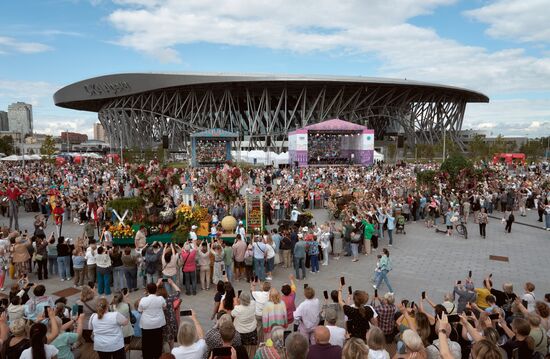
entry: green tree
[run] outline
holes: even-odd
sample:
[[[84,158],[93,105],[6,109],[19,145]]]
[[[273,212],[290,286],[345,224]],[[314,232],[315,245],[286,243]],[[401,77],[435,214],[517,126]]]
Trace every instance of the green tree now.
[[[13,142],[13,138],[10,136],[4,136],[0,137],[0,153],[3,153],[8,156],[14,154],[15,151]]]
[[[387,150],[388,158],[385,159],[387,163],[388,162],[394,162],[397,151],[397,147],[395,143],[391,143],[387,145]]]
[[[48,160],[52,162],[55,160],[52,157],[57,151],[55,144],[55,141],[52,136],[46,136],[42,145],[40,149],[40,154]]]
[[[472,162],[468,159],[461,153],[456,152],[450,154],[443,162],[439,170],[444,173],[448,173],[449,177],[448,179],[453,189],[458,181],[459,181],[461,172],[465,169],[473,170],[473,166]]]
[[[496,153],[505,153],[507,150],[507,144],[502,135],[498,135],[490,146],[490,154],[492,155]]]
[[[435,155],[435,145],[427,143],[421,143],[423,144],[418,144],[416,145],[417,149],[417,154],[418,158],[429,159],[433,159]]]
[[[486,160],[489,155],[489,147],[485,140],[484,136],[476,134],[470,142],[468,148],[470,155],[477,159],[481,159]]]
[[[445,142],[445,156],[448,157],[449,155],[462,152],[459,147],[447,132]],[[443,155],[443,139],[442,139],[434,146],[435,156],[436,157],[444,156]]]

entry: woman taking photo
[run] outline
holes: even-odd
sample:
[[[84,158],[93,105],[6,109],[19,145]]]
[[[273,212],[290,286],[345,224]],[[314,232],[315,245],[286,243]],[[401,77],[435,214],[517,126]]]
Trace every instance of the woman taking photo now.
[[[178,333],[177,339],[178,345],[171,350],[171,354],[175,356],[176,359],[202,359],[207,350],[207,346],[204,337],[204,333],[202,328],[195,315],[193,310],[190,319],[191,317],[191,321],[186,319],[182,320]]]
[[[286,307],[285,303],[281,299],[281,297],[277,289],[271,287],[269,294],[269,301],[265,305],[262,312],[262,325],[265,339],[270,338],[271,329],[276,326],[281,326],[285,328],[287,327],[287,314]]]
[[[237,332],[240,334],[242,343],[248,353],[250,358],[253,358],[255,351],[256,353],[257,339],[257,322],[255,314],[255,302],[251,300],[250,294],[242,292],[239,297],[235,308],[231,311],[231,315],[234,319],[233,323]]]
[[[65,280],[69,281],[71,279],[70,274],[70,260],[71,250],[69,246],[65,243],[65,239],[62,235],[58,238],[57,251],[57,260],[59,276],[61,277],[61,281],[65,281]]]
[[[107,301],[104,297],[98,300],[97,307],[97,313],[92,315],[89,323],[94,335],[94,349],[98,354],[100,359],[125,359],[123,328],[121,328],[129,323],[128,319],[118,312],[108,312],[109,306]]]
[[[75,303],[78,305],[82,305],[83,310],[84,320],[83,331],[82,336],[85,342],[92,343],[92,331],[89,325],[89,321],[92,314],[96,313],[97,309],[97,302],[98,298],[93,289],[86,285],[82,287],[82,291],[80,295],[80,299]]]
[[[173,304],[177,301],[179,301],[181,292],[179,287],[169,277],[167,282],[162,282],[162,278],[157,285],[157,294],[166,300],[166,305],[164,308],[164,315],[166,323],[163,329],[163,341],[169,344],[170,349],[172,349],[178,332],[178,319],[175,315],[179,315],[179,305]],[[169,295],[165,285],[169,285],[173,294]]]
[[[137,274],[138,258],[134,253],[133,255],[130,247],[126,247],[122,255],[121,259],[123,264],[122,268],[126,282],[126,287],[132,292],[137,290]]]
[[[56,338],[59,332],[58,322],[57,321],[53,309],[48,309],[48,317],[52,330],[48,335],[48,327],[44,324],[40,322],[34,323],[31,327],[29,333],[31,347],[24,350],[21,354],[20,359],[57,359],[58,350],[55,346],[48,344]]]
[[[97,291],[99,295],[110,295],[111,291],[110,287],[111,279],[112,267],[111,258],[108,251],[103,247],[101,246],[97,248],[96,262],[97,280]]]
[[[157,358],[162,354],[163,338],[163,328],[166,324],[166,321],[164,313],[164,308],[166,308],[166,300],[161,296],[157,295],[157,283],[147,283],[147,296],[141,299],[139,303],[138,310],[141,314],[140,322],[140,326],[142,330],[142,342],[147,344],[142,346],[142,355],[143,359],[150,359]]]
[[[125,345],[128,345],[130,342],[134,332],[131,322],[131,309],[130,305],[126,301],[127,294],[125,295],[121,292],[116,292],[113,297],[111,304],[112,311],[117,312],[123,315],[128,321],[128,323],[122,327],[124,340]]]

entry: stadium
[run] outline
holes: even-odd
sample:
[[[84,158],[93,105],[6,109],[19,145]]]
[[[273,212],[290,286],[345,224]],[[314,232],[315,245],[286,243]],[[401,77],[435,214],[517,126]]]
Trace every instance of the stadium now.
[[[333,118],[337,118],[366,126],[375,131],[376,140],[394,140],[398,137],[406,139],[407,143],[438,143],[445,132],[457,143],[461,143],[458,132],[461,128],[467,103],[487,103],[490,99],[482,93],[458,87],[414,81],[382,78],[280,75],[180,74],[129,73],[95,77],[68,85],[53,94],[56,106],[78,110],[97,112],[99,120],[105,129],[112,147],[135,148],[146,148],[159,143],[167,136],[169,149],[187,151],[191,133],[211,128],[219,128],[239,134],[239,146],[249,149],[268,149],[279,152],[288,148],[288,133],[298,128]]]

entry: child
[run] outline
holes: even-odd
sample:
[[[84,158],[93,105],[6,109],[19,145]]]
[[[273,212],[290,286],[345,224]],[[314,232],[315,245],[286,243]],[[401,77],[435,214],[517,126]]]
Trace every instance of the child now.
[[[74,287],[76,288],[80,287],[84,285],[84,268],[86,261],[86,259],[82,250],[80,246],[78,249],[73,250],[73,255],[72,257],[74,273]]]
[[[381,272],[380,265],[380,260],[382,257],[381,255],[377,255],[377,260],[376,267],[374,273],[374,277],[372,281],[374,283],[378,283],[378,278]],[[375,290],[376,288],[374,284]]]

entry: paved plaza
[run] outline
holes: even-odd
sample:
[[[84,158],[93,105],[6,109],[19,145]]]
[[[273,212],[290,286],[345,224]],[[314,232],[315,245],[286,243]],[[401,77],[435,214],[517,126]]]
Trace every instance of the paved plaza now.
[[[394,246],[389,247],[394,269],[389,273],[389,278],[398,299],[403,298],[418,301],[423,290],[436,302],[441,301],[444,293],[451,290],[454,282],[467,276],[468,271],[472,270],[476,286],[480,286],[484,276],[493,273],[493,280],[496,286],[500,287],[503,281],[512,281],[516,292],[522,292],[522,283],[528,280],[535,283],[537,298],[542,298],[545,293],[550,292],[550,277],[547,273],[550,269],[550,232],[541,229],[515,223],[510,234],[504,234],[504,226],[499,219],[491,219],[487,228],[487,239],[482,239],[478,236],[477,225],[472,223],[468,224],[469,238],[465,239],[455,234],[451,237],[426,228],[422,222],[406,224],[406,235],[394,235]],[[298,283],[297,304],[303,299],[302,287],[305,282],[317,290],[317,295],[322,297],[322,290],[337,289],[339,276],[346,276],[346,284],[358,289],[365,289],[372,295],[373,291],[371,281],[376,262],[376,255],[360,256],[359,262],[352,263],[350,257],[343,257],[339,260],[330,259],[329,266],[322,266],[319,273],[313,274],[308,271],[306,279]],[[213,309],[214,285],[209,291],[199,291],[196,296],[183,296],[182,308],[191,308],[195,310],[202,325],[207,329],[212,325],[210,318]],[[70,287],[69,282],[61,282],[59,278],[52,277],[44,282],[48,294]],[[287,281],[288,275],[294,272],[290,269],[277,268],[274,274],[273,285],[278,288]],[[71,223],[63,226],[64,236],[75,237],[82,233],[84,227]],[[22,229],[32,230],[33,213],[20,213]],[[530,210],[527,217],[517,217],[520,222],[536,225],[536,212]],[[315,221],[320,224],[327,219],[327,212],[323,210],[314,210]],[[234,283],[235,289],[248,290],[250,285],[243,281]],[[489,260],[490,255],[509,257],[509,262]],[[139,291],[131,294],[132,301],[138,298],[143,293]],[[386,239],[380,242],[379,250],[388,244]],[[73,303],[80,294],[69,297],[69,302]],[[7,224],[7,218],[1,217],[0,224]],[[382,285],[380,293],[386,292],[386,286]],[[30,280],[37,282],[34,273]],[[12,283],[8,278],[6,288]],[[50,224],[47,233],[54,228]]]

